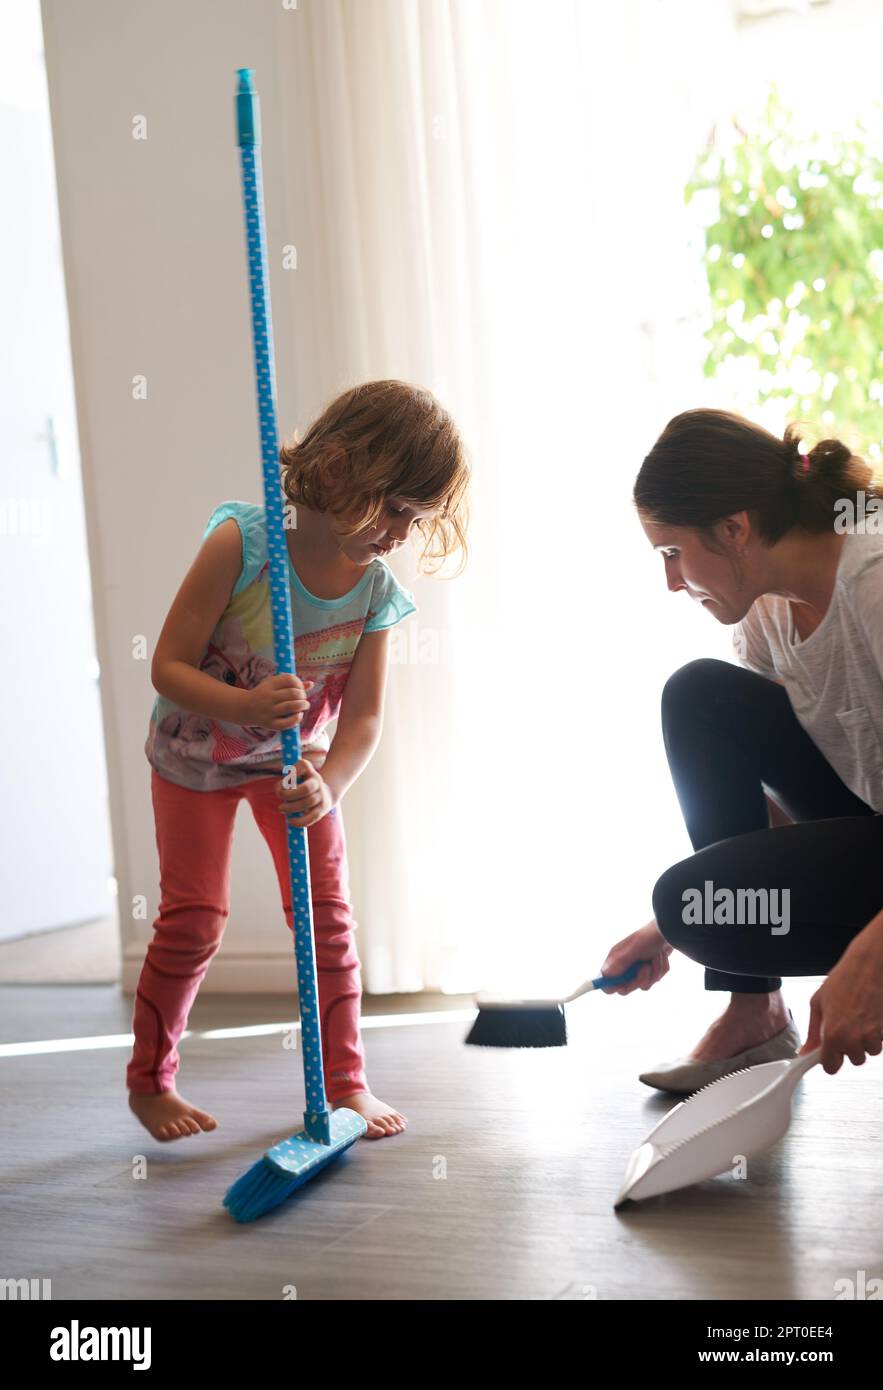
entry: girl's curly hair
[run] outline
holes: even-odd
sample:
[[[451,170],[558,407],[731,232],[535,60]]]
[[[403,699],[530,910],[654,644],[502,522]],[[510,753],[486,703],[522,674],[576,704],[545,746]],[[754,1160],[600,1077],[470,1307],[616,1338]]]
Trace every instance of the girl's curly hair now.
[[[280,448],[281,482],[285,497],[293,504],[333,514],[339,533],[349,536],[375,525],[389,496],[397,496],[422,509],[436,507],[434,515],[414,523],[424,542],[417,569],[423,574],[434,575],[450,554],[461,553],[461,562],[454,576],[462,572],[469,556],[466,532],[468,523],[470,468],[463,442],[451,417],[429,391],[395,379],[364,382],[335,397],[299,440],[297,433]],[[437,562],[430,570],[424,562]]]

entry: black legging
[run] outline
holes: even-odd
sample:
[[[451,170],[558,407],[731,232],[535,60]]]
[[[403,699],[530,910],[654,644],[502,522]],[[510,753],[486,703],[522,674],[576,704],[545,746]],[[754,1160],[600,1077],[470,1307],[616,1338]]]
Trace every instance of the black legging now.
[[[826,975],[851,941],[883,907],[883,818],[846,787],[797,720],[784,687],[724,660],[700,659],[681,667],[665,684],[662,702],[663,737],[674,783],[695,854],[664,872],[653,890],[653,907],[658,926],[671,945],[705,966],[705,989],[764,994],[779,988],[785,975]],[[717,890],[790,890],[790,928],[775,935],[769,920],[741,925],[717,924],[702,911],[702,925],[685,922],[685,891],[698,890],[706,904],[713,900],[705,888],[707,881]],[[770,829],[765,787],[797,824]],[[751,915],[743,892],[742,920]]]

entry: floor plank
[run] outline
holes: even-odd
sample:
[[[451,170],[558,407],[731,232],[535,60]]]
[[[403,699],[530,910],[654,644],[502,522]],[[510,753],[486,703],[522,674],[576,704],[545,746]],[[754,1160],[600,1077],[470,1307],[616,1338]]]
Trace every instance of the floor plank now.
[[[269,1145],[302,1125],[300,1057],[282,1048],[280,1035],[214,1040],[198,1035],[209,1029],[289,1019],[289,999],[208,996],[196,1003],[182,1054],[181,1091],[219,1118],[216,1132],[166,1145],[153,1142],[125,1106],[126,1047],[0,1057],[2,1199],[0,1233],[3,1277],[52,1278],[52,1299],[281,1299],[288,1285],[303,1299],[834,1299],[837,1279],[883,1275],[883,1238],[879,1218],[883,1189],[883,1065],[878,1058],[830,1077],[815,1067],[798,1088],[790,1132],[766,1157],[752,1161],[747,1182],[724,1177],[615,1212],[612,1207],[630,1153],[672,1104],[636,1080],[642,1067],[688,1050],[724,1001],[704,994],[698,970],[626,999],[596,996],[569,1009],[569,1047],[535,1052],[466,1048],[462,1021],[365,1028],[369,1075],[375,1091],[408,1114],[409,1130],[397,1138],[357,1144],[279,1209],[253,1225],[237,1226],[220,1204],[226,1189]],[[0,991],[1,1042],[128,1033],[132,1006],[111,987],[4,987]],[[802,1027],[814,981],[788,982],[788,997]],[[411,1012],[445,1001],[367,1001],[366,1011]],[[146,1179],[132,1177],[139,1155],[146,1161]]]

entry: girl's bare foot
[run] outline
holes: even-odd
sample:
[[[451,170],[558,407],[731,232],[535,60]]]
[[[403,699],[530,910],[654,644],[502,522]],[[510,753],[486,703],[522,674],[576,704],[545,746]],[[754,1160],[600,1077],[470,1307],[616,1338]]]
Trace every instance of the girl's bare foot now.
[[[369,1092],[359,1092],[333,1102],[334,1110],[343,1107],[353,1110],[367,1120],[368,1126],[367,1132],[363,1137],[367,1139],[377,1139],[402,1132],[407,1126],[406,1118],[392,1107],[379,1100]]]
[[[132,1111],[156,1140],[168,1141],[196,1134],[201,1131],[210,1131],[217,1127],[217,1122],[210,1114],[192,1105],[173,1090],[158,1094],[129,1092],[129,1104]]]
[[[768,994],[733,994],[724,1013],[713,1022],[691,1054],[689,1059],[699,1061],[721,1061],[769,1040],[783,1029],[789,1022],[789,1011],[779,990]]]

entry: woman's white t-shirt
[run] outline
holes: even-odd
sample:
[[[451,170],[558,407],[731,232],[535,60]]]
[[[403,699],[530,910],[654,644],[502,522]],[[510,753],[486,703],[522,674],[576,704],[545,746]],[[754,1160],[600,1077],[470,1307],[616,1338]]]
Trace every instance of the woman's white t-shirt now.
[[[883,534],[849,532],[844,537],[831,604],[818,627],[803,641],[796,632],[789,600],[771,593],[760,596],[734,631],[734,648],[740,664],[784,685],[797,718],[845,784],[878,813],[883,813]]]

